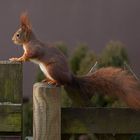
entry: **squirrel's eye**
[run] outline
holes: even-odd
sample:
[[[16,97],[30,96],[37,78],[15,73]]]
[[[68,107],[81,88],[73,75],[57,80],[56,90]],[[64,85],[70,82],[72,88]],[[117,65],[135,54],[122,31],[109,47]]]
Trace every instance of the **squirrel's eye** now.
[[[15,36],[19,37],[21,35],[18,34]]]

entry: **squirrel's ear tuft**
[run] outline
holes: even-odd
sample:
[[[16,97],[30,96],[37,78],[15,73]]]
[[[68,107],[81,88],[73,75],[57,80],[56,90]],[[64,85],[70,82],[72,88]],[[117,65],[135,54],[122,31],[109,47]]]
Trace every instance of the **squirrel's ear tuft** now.
[[[25,13],[22,13],[20,17],[20,23],[21,21],[20,25],[21,23],[21,28],[22,28],[29,31],[30,29],[31,31],[31,24],[29,19],[28,16],[27,12],[23,12]]]

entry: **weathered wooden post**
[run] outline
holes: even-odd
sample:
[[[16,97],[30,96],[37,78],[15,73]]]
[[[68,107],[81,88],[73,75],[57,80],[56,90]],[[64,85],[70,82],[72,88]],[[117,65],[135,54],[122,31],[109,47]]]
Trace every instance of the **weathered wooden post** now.
[[[61,110],[60,93],[60,87],[51,87],[44,83],[36,83],[33,88],[33,139],[36,140],[61,140]]]
[[[22,127],[22,64],[18,62],[2,61],[0,61],[0,138],[1,140],[6,139],[6,136],[9,135],[9,138],[11,134],[13,138],[19,136],[17,137],[21,137],[18,139],[21,139]],[[2,135],[7,135],[3,138],[2,139]]]

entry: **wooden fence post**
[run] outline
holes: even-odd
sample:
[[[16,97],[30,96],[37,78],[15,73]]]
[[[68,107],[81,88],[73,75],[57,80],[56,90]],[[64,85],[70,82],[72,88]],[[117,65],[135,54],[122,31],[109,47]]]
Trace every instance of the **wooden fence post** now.
[[[23,85],[22,78],[22,63],[17,62],[5,61],[0,61],[0,140],[7,139],[7,137],[11,137],[21,139],[22,131],[22,91],[22,83]]]
[[[36,140],[61,140],[61,110],[60,93],[60,87],[51,87],[44,83],[35,83],[33,89],[33,139]]]

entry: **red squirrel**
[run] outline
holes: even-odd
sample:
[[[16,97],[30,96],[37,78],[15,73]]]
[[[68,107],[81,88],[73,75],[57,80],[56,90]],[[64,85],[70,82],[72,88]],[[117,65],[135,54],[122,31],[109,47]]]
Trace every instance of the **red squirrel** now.
[[[24,14],[21,15],[20,20],[20,27],[14,34],[12,39],[15,44],[20,45],[23,47],[24,51],[23,55],[21,57],[17,58],[10,58],[10,61],[18,61],[22,62],[26,61],[30,61],[39,65],[46,78],[43,82],[46,82],[53,85],[64,85],[65,88],[68,92],[69,90],[78,92],[84,97],[88,96],[86,97],[90,98],[96,93],[102,93],[110,95],[114,95],[121,99],[128,105],[133,108],[140,109],[140,86],[137,80],[130,74],[126,71],[120,68],[106,67],[108,68],[101,68],[95,72],[88,75],[82,76],[80,77],[73,75],[69,68],[68,63],[66,58],[61,51],[52,45],[42,43],[42,42],[38,40],[32,30],[30,21],[29,20],[28,15],[24,13]]]

